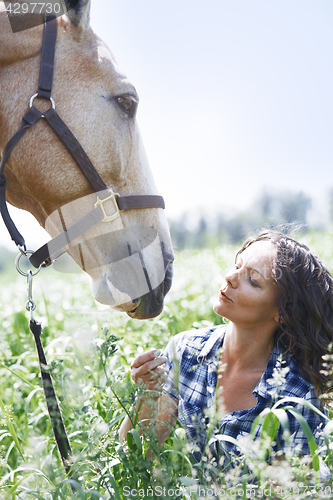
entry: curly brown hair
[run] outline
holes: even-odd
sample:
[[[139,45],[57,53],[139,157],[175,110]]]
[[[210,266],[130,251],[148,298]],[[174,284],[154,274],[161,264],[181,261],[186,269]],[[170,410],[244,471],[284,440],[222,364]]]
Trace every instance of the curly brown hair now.
[[[329,386],[329,376],[323,369],[323,360],[322,356],[327,354],[333,341],[333,278],[317,256],[312,253],[307,246],[280,232],[269,230],[263,230],[256,236],[248,238],[244,243],[237,256],[256,241],[269,240],[277,247],[277,254],[273,261],[272,274],[281,292],[278,305],[279,323],[275,336],[279,349],[293,356],[304,378],[313,384],[317,394],[326,394],[327,399],[333,399],[332,395],[328,398]]]

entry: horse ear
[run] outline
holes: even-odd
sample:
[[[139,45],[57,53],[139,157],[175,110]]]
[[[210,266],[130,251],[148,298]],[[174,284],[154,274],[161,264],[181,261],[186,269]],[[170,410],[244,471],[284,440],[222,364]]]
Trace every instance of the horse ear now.
[[[72,25],[76,28],[84,29],[88,27],[90,22],[90,4],[91,4],[90,0],[62,0],[66,11],[66,14],[70,21]]]

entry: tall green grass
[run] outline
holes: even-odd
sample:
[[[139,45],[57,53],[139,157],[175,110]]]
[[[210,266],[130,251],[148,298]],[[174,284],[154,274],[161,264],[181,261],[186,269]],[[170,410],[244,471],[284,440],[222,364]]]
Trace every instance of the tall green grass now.
[[[65,275],[50,269],[42,270],[33,280],[33,297],[37,304],[35,318],[43,324],[43,342],[73,452],[73,479],[67,477],[59,458],[44,399],[34,341],[28,327],[28,314],[25,309],[26,297],[26,282],[22,276],[0,275],[2,294],[0,314],[0,499],[113,499],[156,497],[192,499],[207,497],[207,491],[200,490],[199,477],[205,467],[209,471],[209,463],[203,464],[201,470],[194,466],[190,455],[186,450],[184,430],[177,426],[162,448],[154,442],[155,460],[146,460],[147,440],[141,441],[137,426],[128,434],[127,447],[119,444],[118,429],[125,414],[130,413],[132,404],[141,392],[131,381],[129,371],[130,362],[137,354],[153,348],[164,348],[171,337],[181,331],[218,324],[222,321],[211,309],[226,270],[233,265],[236,248],[230,246],[212,250],[176,252],[174,285],[166,300],[164,312],[156,319],[140,322],[96,304],[91,297],[89,281],[85,274]],[[219,484],[218,497],[223,498],[245,498],[253,490],[258,498],[264,498],[274,490],[283,498],[332,498],[333,487],[330,481],[325,485],[318,483],[318,462],[316,446],[312,445],[312,456],[302,458],[292,454],[287,457],[273,456],[267,461],[278,419],[283,426],[283,413],[275,408],[260,417],[264,419],[262,439],[257,443],[249,441],[245,447],[241,467],[219,474],[214,470],[208,484]],[[333,238],[331,234],[318,235],[311,233],[303,237],[333,271]],[[333,459],[330,422],[327,428],[325,445],[321,455],[333,471]],[[250,482],[254,470],[257,483]],[[332,367],[328,358],[328,371]]]

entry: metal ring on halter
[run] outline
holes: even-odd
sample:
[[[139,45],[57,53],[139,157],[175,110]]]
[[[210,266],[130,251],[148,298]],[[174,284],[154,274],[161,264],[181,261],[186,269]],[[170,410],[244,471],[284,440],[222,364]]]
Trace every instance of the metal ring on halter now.
[[[38,93],[34,93],[36,94],[32,95],[29,101],[29,107],[31,108],[33,104],[34,99],[37,97],[38,97]],[[50,95],[49,99],[51,102],[52,108],[55,109],[55,102],[54,100]]]
[[[21,268],[20,269],[19,262],[22,256],[28,257],[28,256],[33,254],[35,252],[31,251],[27,250],[28,251],[22,251],[21,247],[20,250],[21,253],[16,257],[15,262],[16,268],[20,275],[27,277],[29,274],[29,270],[28,272],[24,272]],[[34,276],[40,271],[41,267],[40,265],[34,272],[31,271],[32,276]]]

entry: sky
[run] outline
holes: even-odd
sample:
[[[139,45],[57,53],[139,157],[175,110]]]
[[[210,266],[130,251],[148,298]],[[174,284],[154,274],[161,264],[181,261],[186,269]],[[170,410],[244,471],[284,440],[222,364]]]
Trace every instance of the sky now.
[[[230,214],[237,210],[246,210],[263,191],[301,191],[313,198],[312,219],[325,218],[329,188],[333,187],[333,2],[328,0],[169,0],[92,0],[91,23],[94,30],[109,46],[121,67],[135,86],[140,96],[137,118],[152,171],[159,191],[165,197],[167,217],[175,220],[186,210]],[[47,241],[47,234],[18,209],[10,211],[19,227],[29,230],[28,243],[34,247]],[[0,243],[12,248],[13,244],[0,221]]]

